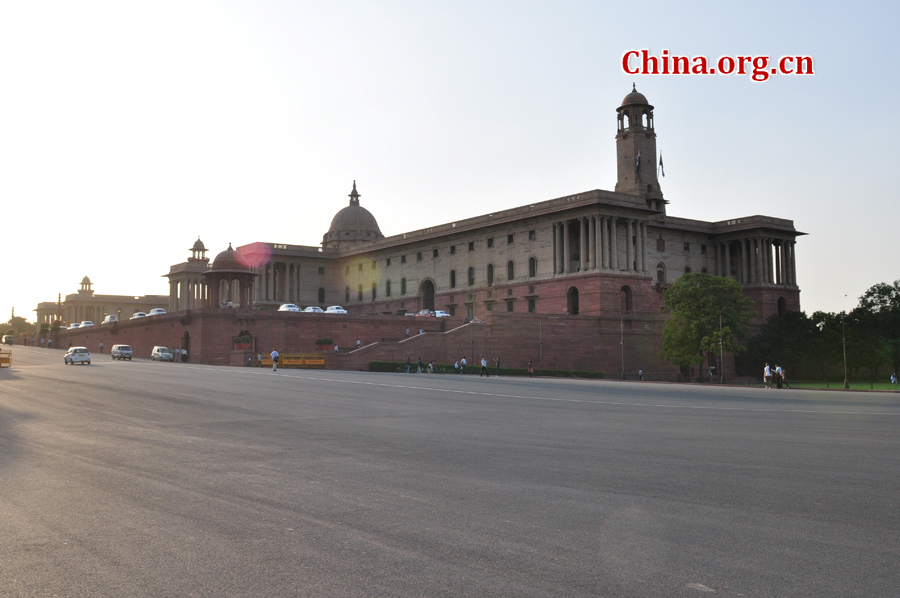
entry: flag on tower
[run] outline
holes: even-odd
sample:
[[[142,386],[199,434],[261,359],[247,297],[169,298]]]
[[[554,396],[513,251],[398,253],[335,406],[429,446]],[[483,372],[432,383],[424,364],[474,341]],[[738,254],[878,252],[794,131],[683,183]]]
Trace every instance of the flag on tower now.
[[[663,157],[661,152],[660,150],[659,168],[660,174],[661,172],[662,177],[665,177],[663,161]]]
[[[639,176],[641,159],[640,150],[639,150],[636,157],[636,168],[635,170],[637,176],[638,174]]]

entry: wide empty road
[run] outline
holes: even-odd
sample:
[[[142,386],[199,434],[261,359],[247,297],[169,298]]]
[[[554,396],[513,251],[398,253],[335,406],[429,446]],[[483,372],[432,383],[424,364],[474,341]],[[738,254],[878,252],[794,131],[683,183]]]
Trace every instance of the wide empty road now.
[[[900,596],[900,406],[899,395],[703,387],[605,381],[573,381],[233,368],[145,361],[120,362],[95,354],[92,366],[64,366],[62,351],[15,347],[14,368],[0,370],[0,595],[15,597],[265,597],[708,596]]]

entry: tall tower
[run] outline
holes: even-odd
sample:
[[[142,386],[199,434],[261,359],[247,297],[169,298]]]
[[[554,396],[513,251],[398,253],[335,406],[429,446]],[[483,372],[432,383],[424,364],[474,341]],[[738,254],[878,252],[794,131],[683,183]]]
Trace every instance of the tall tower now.
[[[654,129],[653,106],[649,104],[645,96],[637,91],[633,85],[633,91],[624,97],[621,106],[616,109],[618,113],[617,144],[617,182],[614,191],[639,196],[644,200],[649,208],[665,213],[665,201],[657,178],[656,147],[656,135]]]

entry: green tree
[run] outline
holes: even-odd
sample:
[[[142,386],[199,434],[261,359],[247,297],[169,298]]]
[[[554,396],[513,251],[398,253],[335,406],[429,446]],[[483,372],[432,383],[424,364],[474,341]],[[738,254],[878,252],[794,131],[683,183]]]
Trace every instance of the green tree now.
[[[6,326],[16,331],[14,332],[18,334],[29,332],[28,333],[35,331],[35,324],[28,322],[25,318],[18,316],[12,316]]]
[[[740,285],[732,279],[700,273],[687,273],[680,277],[664,294],[665,307],[672,314],[664,329],[660,356],[674,365],[685,367],[702,364],[705,358],[709,362],[709,355],[720,353],[720,341],[725,351],[737,353],[745,349],[741,342],[746,337],[750,321],[755,314],[752,301],[744,295]],[[721,321],[721,339],[720,334],[720,317]]]
[[[851,312],[852,319],[865,329],[868,342],[875,343],[865,347],[866,351],[872,353],[868,361],[882,365],[889,364],[894,372],[900,369],[900,279],[892,284],[880,283],[871,287],[860,297],[858,307]],[[879,353],[885,353],[881,358],[875,357]],[[881,340],[872,341],[876,337]],[[880,349],[874,346],[880,344]]]
[[[828,374],[835,365],[843,361],[842,341],[841,314],[826,312],[815,312],[810,319],[813,326],[813,331],[810,341],[806,347],[806,358],[815,371],[821,376],[827,388],[829,387]]]
[[[748,340],[747,346],[753,371],[761,373],[766,362],[773,366],[780,365],[795,379],[804,375],[804,370],[816,363],[810,355],[810,347],[813,342],[817,331],[814,322],[803,312],[790,311],[771,316],[760,328],[757,334]]]

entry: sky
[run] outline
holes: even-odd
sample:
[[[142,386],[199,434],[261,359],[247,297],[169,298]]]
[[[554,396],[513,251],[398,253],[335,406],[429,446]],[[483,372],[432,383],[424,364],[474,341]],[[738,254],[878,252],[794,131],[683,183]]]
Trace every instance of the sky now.
[[[88,275],[97,294],[168,294],[168,266],[185,261],[198,235],[214,255],[228,247],[257,241],[318,246],[335,213],[346,205],[353,180],[385,236],[594,189],[614,190],[616,109],[634,83],[655,107],[655,129],[667,176],[660,181],[672,216],[715,221],[759,214],[789,219],[806,235],[796,243],[797,275],[804,312],[851,310],[868,287],[900,278],[896,264],[898,214],[896,185],[898,121],[891,99],[900,97],[893,42],[900,13],[897,2],[723,2],[339,1],[27,2],[0,0],[0,220],[3,224],[0,320],[15,312],[33,321],[36,304],[73,293]],[[811,55],[817,72],[812,76],[775,76],[757,83],[745,75],[674,76],[625,74],[621,66],[623,52],[644,49],[686,56]]]

